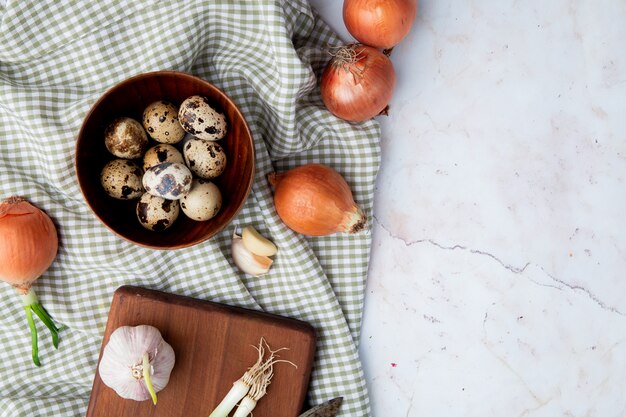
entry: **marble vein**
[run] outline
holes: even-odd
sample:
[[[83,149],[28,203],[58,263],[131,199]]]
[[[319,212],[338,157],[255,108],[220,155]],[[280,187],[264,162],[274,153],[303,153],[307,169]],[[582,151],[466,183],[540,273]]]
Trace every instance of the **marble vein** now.
[[[374,222],[380,226],[391,238],[403,242],[405,246],[409,247],[421,244],[429,244],[442,250],[451,251],[459,250],[482,256],[488,257],[496,262],[505,269],[514,274],[524,276],[524,273],[529,267],[533,267],[537,268],[551,280],[559,285],[544,284],[525,276],[529,280],[535,284],[541,286],[555,289],[561,291],[565,288],[575,291],[583,292],[586,296],[602,309],[622,316],[626,316],[626,314],[617,308],[604,302],[596,295],[588,289],[583,286],[569,283],[556,277],[547,271],[543,266],[527,262],[521,267],[509,264],[503,261],[497,256],[489,252],[483,250],[470,248],[466,246],[458,244],[450,245],[444,245],[432,239],[428,238],[409,240],[392,232],[384,223],[379,220],[377,216],[373,216]]]

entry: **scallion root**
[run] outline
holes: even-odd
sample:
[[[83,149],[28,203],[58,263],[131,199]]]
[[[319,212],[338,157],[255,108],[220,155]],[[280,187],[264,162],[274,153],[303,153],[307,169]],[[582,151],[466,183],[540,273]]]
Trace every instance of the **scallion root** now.
[[[261,339],[258,346],[254,346],[258,353],[257,361],[252,367],[248,369],[240,379],[234,383],[231,389],[218,406],[211,414],[210,417],[226,417],[239,402],[239,405],[233,417],[243,417],[248,416],[255,407],[260,398],[264,396],[274,374],[273,365],[280,362],[285,362],[290,364],[297,368],[297,366],[289,361],[278,359],[280,357],[276,353],[287,348],[283,348],[272,351],[264,338]],[[269,352],[267,358],[265,358],[267,352]]]

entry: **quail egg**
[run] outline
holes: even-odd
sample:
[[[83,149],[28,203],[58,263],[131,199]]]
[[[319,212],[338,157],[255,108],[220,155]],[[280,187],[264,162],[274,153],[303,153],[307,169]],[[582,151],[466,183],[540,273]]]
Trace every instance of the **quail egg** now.
[[[180,124],[185,131],[201,139],[213,141],[221,139],[227,134],[227,127],[226,118],[224,114],[211,107],[207,98],[200,96],[192,96],[184,100],[181,105],[178,116]]]
[[[192,183],[192,173],[185,165],[180,163],[166,162],[150,168],[146,171],[143,177],[143,185],[146,191],[151,194],[160,197],[171,200],[177,200],[190,190]]]
[[[120,117],[115,119],[109,124],[105,130],[105,145],[109,152],[119,158],[130,159],[140,158],[145,151],[148,145],[148,138],[141,124],[135,120],[127,117]]]
[[[140,198],[137,204],[136,209],[137,218],[142,226],[147,229],[158,232],[169,228],[177,219],[180,211],[179,202],[176,200],[169,200],[146,193],[144,193]]]
[[[190,139],[185,144],[183,148],[183,153],[185,162],[192,172],[202,179],[211,179],[221,175],[226,166],[226,155],[222,147],[218,143],[197,139]]]
[[[102,185],[107,194],[112,197],[121,200],[128,200],[140,197],[144,191],[142,184],[142,177],[143,173],[141,168],[133,161],[121,159],[117,159],[109,162],[105,165],[101,172],[100,179]]]
[[[183,138],[185,133],[178,120],[178,108],[171,103],[166,101],[161,100],[152,103],[145,108],[143,115],[143,125],[148,133],[155,141],[163,143],[174,144],[180,142]]]
[[[188,217],[194,220],[203,221],[211,219],[219,212],[222,203],[222,199],[220,191],[216,185],[211,182],[201,179],[194,179],[191,189],[188,193],[183,196],[180,203],[183,213]]]
[[[147,150],[144,156],[143,163],[143,168],[145,172],[150,168],[165,162],[169,162],[184,163],[183,155],[173,146],[168,144],[159,144]]]

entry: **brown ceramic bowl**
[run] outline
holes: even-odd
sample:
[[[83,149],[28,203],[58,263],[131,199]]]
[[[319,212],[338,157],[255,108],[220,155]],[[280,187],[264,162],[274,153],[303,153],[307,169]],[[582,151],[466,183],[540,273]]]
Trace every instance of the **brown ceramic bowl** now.
[[[76,143],[75,166],[80,187],[86,201],[94,213],[104,225],[119,236],[140,246],[157,249],[177,249],[191,246],[210,238],[230,223],[243,206],[250,192],[254,175],[254,147],[251,134],[243,115],[231,99],[209,82],[188,74],[170,71],[161,71],[138,75],[126,80],[108,90],[93,106],[84,120]],[[104,139],[104,129],[116,117],[127,116],[141,122],[143,111],[151,103],[158,100],[167,100],[178,106],[188,97],[193,95],[205,96],[225,113],[228,123],[228,135],[217,142],[224,148],[227,156],[227,167],[221,175],[212,181],[220,188],[223,200],[219,213],[209,221],[200,222],[189,219],[181,212],[175,223],[166,231],[154,232],[143,228],[136,217],[137,200],[125,201],[117,200],[107,195],[100,184],[100,172],[107,162],[116,158],[106,150]]]

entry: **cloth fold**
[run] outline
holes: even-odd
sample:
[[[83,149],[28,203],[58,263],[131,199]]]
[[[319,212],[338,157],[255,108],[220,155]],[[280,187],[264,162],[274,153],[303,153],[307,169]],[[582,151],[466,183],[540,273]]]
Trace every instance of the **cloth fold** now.
[[[0,348],[4,353],[0,366],[0,416],[80,416],[86,410],[113,291],[121,285],[130,284],[266,311],[304,320],[316,327],[319,339],[308,399],[313,404],[341,395],[346,399],[339,416],[369,416],[368,397],[357,349],[371,238],[369,233],[310,238],[296,234],[284,226],[275,212],[267,174],[315,161],[332,166],[346,178],[360,207],[372,218],[374,184],[380,160],[378,124],[373,121],[353,125],[337,119],[324,109],[317,82],[328,59],[327,46],[342,43],[304,0],[212,1],[74,1],[10,0],[0,7],[0,169],[1,198],[20,194],[49,213],[56,222],[60,237],[60,251],[54,264],[34,286],[40,300],[55,319],[66,326],[57,352],[43,336],[40,341],[41,368],[35,368],[30,361],[30,337],[19,299],[8,285],[0,285]],[[236,220],[215,238],[191,248],[164,252],[137,247],[113,235],[95,218],[82,198],[73,167],[75,139],[85,113],[104,91],[132,75],[155,70],[182,70],[206,79],[225,91],[242,110],[254,136],[257,164],[252,193]],[[230,257],[230,241],[234,228],[251,224],[279,245],[279,251],[270,274],[260,278],[247,277],[235,268]]]

